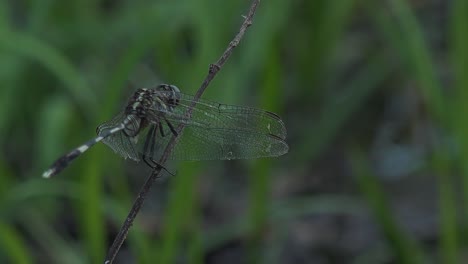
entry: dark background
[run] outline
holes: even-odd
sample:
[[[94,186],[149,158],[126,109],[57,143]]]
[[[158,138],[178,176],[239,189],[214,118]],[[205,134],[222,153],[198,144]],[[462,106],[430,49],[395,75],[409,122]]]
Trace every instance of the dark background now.
[[[465,263],[467,257],[468,147],[468,105],[468,2],[463,0],[392,0],[387,1],[265,0],[259,6],[253,25],[202,98],[220,102],[262,108],[279,114],[287,125],[290,152],[280,158],[240,161],[185,162],[167,165],[177,176],[165,176],[157,182],[137,219],[116,263]],[[122,159],[103,144],[98,144],[55,178],[47,180],[41,178],[42,172],[59,156],[95,136],[95,128],[118,112],[135,89],[149,84],[172,83],[188,94],[194,94],[207,72],[209,64],[215,62],[237,31],[251,2],[243,0],[152,1],[34,0],[4,1],[0,6],[0,263],[101,263],[149,171],[144,165]]]

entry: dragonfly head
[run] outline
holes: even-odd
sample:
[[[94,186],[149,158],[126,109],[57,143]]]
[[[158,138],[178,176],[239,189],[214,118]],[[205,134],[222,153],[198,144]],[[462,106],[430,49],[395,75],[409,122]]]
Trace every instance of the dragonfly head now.
[[[160,84],[156,89],[157,91],[161,91],[165,97],[170,107],[174,107],[178,105],[180,100],[181,95],[180,92],[179,88],[177,86],[168,84]]]

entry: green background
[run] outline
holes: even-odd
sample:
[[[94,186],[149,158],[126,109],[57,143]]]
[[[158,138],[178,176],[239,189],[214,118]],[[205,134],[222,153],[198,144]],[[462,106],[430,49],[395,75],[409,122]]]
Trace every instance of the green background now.
[[[464,263],[467,257],[468,209],[468,103],[468,2],[463,0],[443,1],[263,0],[259,6],[253,25],[202,98],[220,102],[262,108],[279,114],[286,124],[291,152],[279,158],[244,161],[215,161],[172,164],[168,167],[178,175],[158,180],[118,256],[117,263]],[[149,172],[144,165],[123,160],[102,144],[98,144],[55,178],[46,181],[39,176],[54,159],[94,136],[96,127],[119,111],[132,91],[147,84],[172,83],[188,94],[194,94],[207,72],[209,64],[215,62],[239,28],[251,2],[234,0],[160,1],[29,0],[15,1],[2,0],[0,8],[0,263],[102,263],[108,248]]]

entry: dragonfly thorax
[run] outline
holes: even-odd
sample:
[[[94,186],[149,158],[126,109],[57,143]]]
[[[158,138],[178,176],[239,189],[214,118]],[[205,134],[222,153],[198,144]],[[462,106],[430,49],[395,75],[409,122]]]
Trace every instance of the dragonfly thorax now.
[[[147,124],[144,118],[141,118],[135,115],[132,114],[127,116],[123,123],[124,125],[123,133],[128,137],[133,137],[137,136],[141,129],[142,131]]]
[[[143,89],[138,89],[129,100],[126,108],[125,113],[128,115],[135,115],[139,117],[140,118],[145,118],[147,114],[147,110],[153,105],[153,99],[151,91],[145,88],[141,88]]]
[[[134,137],[149,124],[148,114],[149,115],[153,114],[152,118],[154,119],[154,113],[159,111],[162,113],[166,111],[171,111],[179,104],[180,98],[180,90],[174,85],[162,84],[154,88],[149,89],[147,88],[142,88],[137,90],[128,101],[125,113],[127,117],[124,123],[123,133],[128,137]]]

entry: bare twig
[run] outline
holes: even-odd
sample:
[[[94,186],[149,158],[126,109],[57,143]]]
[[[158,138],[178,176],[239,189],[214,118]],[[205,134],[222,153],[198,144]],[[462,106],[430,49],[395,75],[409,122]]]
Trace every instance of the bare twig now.
[[[253,0],[251,7],[250,7],[248,15],[244,17],[244,21],[241,26],[239,32],[229,44],[227,48],[217,62],[210,65],[208,73],[194,97],[194,101],[187,111],[186,115],[191,117],[193,110],[193,108],[204,92],[210,83],[221,69],[232,53],[234,48],[237,47],[244,35],[248,27],[252,24],[252,20],[260,0]],[[112,264],[120,248],[127,236],[130,228],[132,224],[143,204],[146,196],[155,180],[159,177],[162,167],[159,166],[153,170],[151,174],[147,179],[141,189],[126,219],[109,250],[104,264]],[[159,161],[159,164],[164,164],[170,155],[177,141],[177,138],[173,136],[169,142],[162,156]],[[180,135],[185,125],[182,124],[177,127],[178,134]]]

